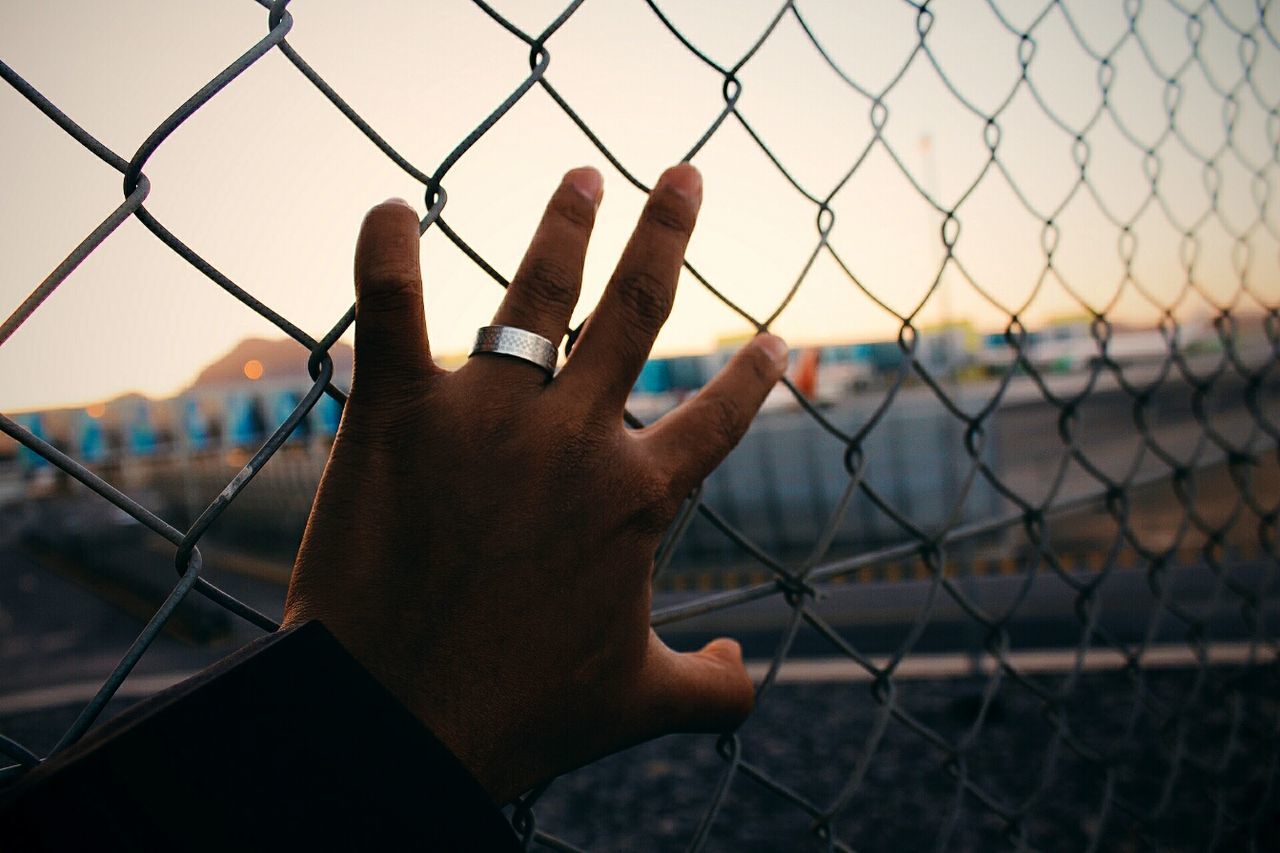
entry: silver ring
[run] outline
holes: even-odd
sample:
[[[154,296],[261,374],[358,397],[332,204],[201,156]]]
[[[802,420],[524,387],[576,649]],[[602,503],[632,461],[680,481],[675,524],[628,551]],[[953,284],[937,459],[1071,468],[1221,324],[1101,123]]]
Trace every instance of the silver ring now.
[[[470,355],[473,356],[479,353],[492,353],[511,356],[527,361],[543,369],[549,377],[554,375],[557,362],[557,353],[556,348],[549,339],[535,333],[511,326],[494,325],[482,327],[478,330],[475,343]]]

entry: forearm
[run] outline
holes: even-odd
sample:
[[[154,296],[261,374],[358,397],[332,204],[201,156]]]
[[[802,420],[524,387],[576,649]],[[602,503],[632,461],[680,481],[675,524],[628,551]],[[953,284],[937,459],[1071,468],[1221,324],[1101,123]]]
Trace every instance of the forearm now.
[[[9,849],[55,850],[299,848],[309,844],[324,848],[516,849],[511,829],[481,787],[427,729],[349,655],[319,622],[313,622],[261,640],[199,675],[127,711],[72,748],[31,772],[0,804],[0,841]]]

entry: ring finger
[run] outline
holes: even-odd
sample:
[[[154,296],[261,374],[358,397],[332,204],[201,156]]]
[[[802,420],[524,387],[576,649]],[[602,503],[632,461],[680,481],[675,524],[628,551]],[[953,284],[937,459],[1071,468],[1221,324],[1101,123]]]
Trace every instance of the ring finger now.
[[[602,190],[602,176],[594,168],[584,167],[568,172],[550,200],[531,243],[493,319],[493,324],[516,327],[547,338],[558,349],[565,334],[580,291],[586,252]]]

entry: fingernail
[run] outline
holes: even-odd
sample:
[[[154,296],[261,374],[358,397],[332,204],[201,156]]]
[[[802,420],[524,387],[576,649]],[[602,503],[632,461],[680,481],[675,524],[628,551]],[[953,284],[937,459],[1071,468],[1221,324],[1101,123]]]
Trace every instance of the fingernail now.
[[[594,205],[598,206],[602,197],[603,181],[602,175],[595,169],[591,167],[584,167],[571,171],[568,176],[569,183],[584,197]]]
[[[758,343],[771,357],[778,368],[785,368],[789,360],[789,350],[788,345],[781,337],[768,333],[761,333],[756,339]]]
[[[663,188],[672,190],[682,195],[691,201],[695,206],[700,204],[702,197],[702,179],[698,170],[690,164],[682,163],[665,171],[659,180],[655,189]]]
[[[403,198],[397,197],[388,198],[385,203],[390,204],[398,204],[413,209],[411,204]]]

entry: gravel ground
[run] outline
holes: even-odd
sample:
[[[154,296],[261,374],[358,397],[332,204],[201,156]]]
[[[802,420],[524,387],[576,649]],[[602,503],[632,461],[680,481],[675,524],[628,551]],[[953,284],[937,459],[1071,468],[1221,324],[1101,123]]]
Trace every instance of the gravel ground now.
[[[1112,769],[1109,799],[1105,764],[1089,763],[1057,738],[1042,701],[1026,688],[1004,680],[961,764],[980,794],[1023,816],[1014,827],[971,792],[963,795],[947,753],[903,722],[891,721],[859,787],[832,822],[837,840],[856,850],[1016,850],[1019,830],[1026,849],[1083,851],[1097,838],[1101,850],[1280,849],[1280,803],[1266,781],[1274,778],[1280,681],[1275,666],[1235,682],[1227,671],[1212,671],[1198,692],[1195,671],[1148,672],[1142,684],[1122,673],[1084,675],[1058,707],[1064,727],[1079,744],[1108,756]],[[623,753],[557,780],[534,807],[537,829],[587,850],[676,850],[686,848],[726,769],[712,736],[673,736]],[[865,754],[879,705],[867,684],[783,684],[775,687],[740,733],[741,757],[746,764],[823,808],[835,800]],[[827,849],[808,813],[739,770],[709,834],[708,850],[759,851]],[[895,684],[897,702],[916,722],[954,746],[973,727],[985,681],[907,681]],[[1158,707],[1187,706],[1164,726],[1165,715],[1134,709],[1136,694]],[[1062,689],[1062,677],[1037,679],[1047,689]],[[1240,826],[1238,819],[1255,813],[1256,824]],[[1181,740],[1182,759],[1173,758]]]

